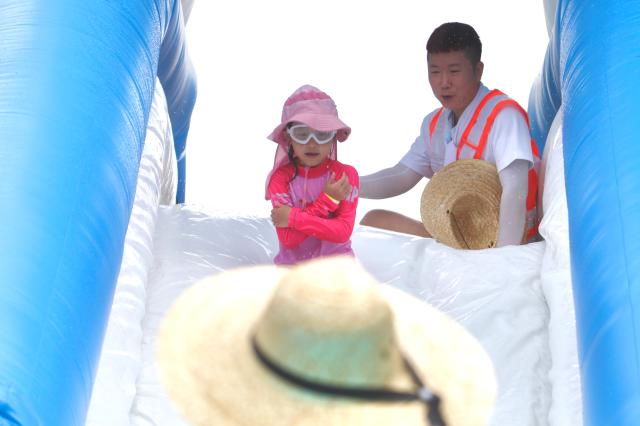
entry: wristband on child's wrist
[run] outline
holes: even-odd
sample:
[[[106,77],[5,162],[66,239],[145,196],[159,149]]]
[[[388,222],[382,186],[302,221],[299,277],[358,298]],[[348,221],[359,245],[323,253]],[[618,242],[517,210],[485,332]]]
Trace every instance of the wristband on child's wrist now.
[[[339,201],[335,199],[325,192],[324,193],[330,200],[336,204],[339,204]]]

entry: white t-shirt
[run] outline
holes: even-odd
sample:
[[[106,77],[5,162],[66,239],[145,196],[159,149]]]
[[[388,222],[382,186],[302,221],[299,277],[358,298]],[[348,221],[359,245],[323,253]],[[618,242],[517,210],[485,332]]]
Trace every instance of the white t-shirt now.
[[[422,123],[420,133],[409,150],[399,162],[404,165],[428,178],[448,164],[456,160],[456,151],[461,138],[477,106],[489,91],[487,87],[481,84],[477,94],[461,115],[456,126],[453,126],[453,112],[448,109],[444,109],[439,120],[445,120],[444,140],[432,144],[429,138],[429,123],[438,110],[434,111],[425,117]],[[486,161],[496,165],[498,173],[509,165],[515,160],[520,159],[528,161],[531,167],[533,163],[531,148],[531,136],[526,122],[521,112],[514,108],[506,107],[497,116],[490,131],[482,157]]]

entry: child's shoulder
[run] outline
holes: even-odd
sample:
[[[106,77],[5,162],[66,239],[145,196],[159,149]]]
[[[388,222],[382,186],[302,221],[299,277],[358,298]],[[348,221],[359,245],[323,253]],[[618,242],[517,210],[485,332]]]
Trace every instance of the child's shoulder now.
[[[285,164],[280,166],[274,171],[273,175],[284,175],[286,176],[293,175],[294,171],[295,171],[294,167],[291,163],[287,163]]]
[[[347,164],[341,163],[336,160],[332,163],[331,169],[337,176],[341,176],[342,173],[345,173],[349,178],[352,184],[356,184],[359,180],[359,176],[357,170],[352,166]]]
[[[291,164],[285,164],[275,169],[268,179],[268,187],[284,185],[290,181],[294,175],[294,170]]]
[[[357,171],[353,166],[334,160],[331,166],[332,171],[343,171],[352,174],[356,174],[357,176]]]

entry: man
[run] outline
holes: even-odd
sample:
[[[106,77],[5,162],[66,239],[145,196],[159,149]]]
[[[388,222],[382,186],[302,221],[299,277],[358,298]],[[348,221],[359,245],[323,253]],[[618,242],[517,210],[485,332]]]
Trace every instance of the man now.
[[[445,23],[432,32],[427,44],[427,57],[429,82],[434,94],[443,106],[424,117],[419,136],[399,163],[392,167],[361,178],[361,197],[373,199],[389,198],[407,192],[424,177],[428,178],[453,161],[468,158],[484,159],[496,166],[502,186],[499,217],[498,246],[517,244],[533,239],[537,234],[536,204],[538,155],[530,134],[527,113],[515,102],[497,90],[490,90],[481,83],[484,65],[481,61],[482,46],[478,34],[471,26],[461,23]],[[429,236],[421,222],[391,211],[373,210],[363,217],[361,224],[422,236]]]

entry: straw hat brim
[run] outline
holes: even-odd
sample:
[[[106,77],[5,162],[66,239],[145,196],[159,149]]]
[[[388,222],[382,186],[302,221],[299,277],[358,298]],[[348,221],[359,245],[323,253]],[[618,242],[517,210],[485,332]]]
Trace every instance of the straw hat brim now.
[[[199,282],[179,298],[163,322],[157,341],[160,376],[169,394],[193,425],[250,426],[279,424],[296,426],[357,424],[378,425],[425,425],[425,409],[422,403],[377,403],[322,396],[291,386],[263,367],[252,352],[250,341],[256,322],[265,308],[279,280],[287,270],[273,266],[259,266],[224,272]],[[463,327],[428,305],[399,290],[382,285],[381,289],[394,313],[399,344],[430,387],[441,396],[443,413],[449,425],[485,425],[490,417],[496,393],[495,374],[490,360],[480,345]]]
[[[425,228],[436,240],[453,248],[466,249],[481,249],[495,247],[497,242],[499,213],[502,188],[496,168],[493,164],[483,160],[465,159],[452,162],[434,175],[427,184],[422,194],[420,209],[422,221]]]

